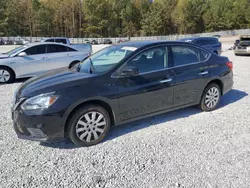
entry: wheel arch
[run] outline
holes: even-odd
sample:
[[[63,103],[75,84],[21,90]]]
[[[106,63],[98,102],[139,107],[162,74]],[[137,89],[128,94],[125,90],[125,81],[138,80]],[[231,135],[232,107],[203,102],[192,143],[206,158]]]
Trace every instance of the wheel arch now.
[[[215,83],[220,87],[221,91],[221,95],[223,95],[224,85],[222,81],[220,79],[216,78],[217,79],[214,79],[208,82],[204,89],[205,91],[205,88],[209,85],[213,83]]]
[[[69,67],[70,69],[72,65],[75,64],[82,62],[79,60],[74,60],[70,62]]]
[[[13,68],[10,67],[5,65],[0,65],[0,69],[2,66],[2,68],[6,68],[10,69],[13,73],[14,74],[14,78],[16,78],[16,74]]]
[[[85,101],[81,103],[76,106],[70,111],[68,116],[64,127],[64,133],[66,138],[67,135],[68,125],[69,127],[68,123],[70,119],[77,110],[82,107],[86,105],[98,105],[104,108],[108,113],[110,117],[111,125],[112,126],[114,126],[116,121],[115,116],[115,114],[111,106],[111,105],[104,101],[99,99],[95,99],[97,100],[93,100]]]

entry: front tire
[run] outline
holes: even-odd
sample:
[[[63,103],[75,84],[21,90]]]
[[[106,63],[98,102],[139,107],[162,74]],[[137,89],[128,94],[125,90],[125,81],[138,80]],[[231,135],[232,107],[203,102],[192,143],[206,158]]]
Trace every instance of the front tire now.
[[[109,114],[105,109],[98,105],[86,105],[76,111],[70,119],[68,125],[68,135],[71,141],[76,145],[82,147],[90,146],[95,145],[99,143],[105,138],[108,133],[110,129],[110,118]]]
[[[204,91],[199,105],[202,110],[207,112],[215,110],[220,102],[221,96],[221,88],[216,83],[212,83],[207,86]]]
[[[6,67],[0,67],[0,83],[12,83],[15,79],[15,75],[14,73],[10,68]]]

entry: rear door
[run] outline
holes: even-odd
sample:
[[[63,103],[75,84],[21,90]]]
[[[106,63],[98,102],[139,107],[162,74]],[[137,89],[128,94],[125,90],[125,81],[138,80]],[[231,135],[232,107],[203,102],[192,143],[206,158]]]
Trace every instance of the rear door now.
[[[121,69],[131,66],[135,67],[140,71],[138,76],[122,78],[114,78],[119,89],[119,95],[118,93],[119,103],[119,115],[121,121],[135,118],[141,116],[171,108],[173,105],[173,85],[172,87],[173,72],[169,65],[169,55],[167,46],[161,46],[157,47],[151,48],[140,53],[125,64]]]
[[[197,48],[193,46],[183,45],[171,45],[171,60],[173,63],[173,68],[174,74],[173,78],[174,92],[174,107],[179,107],[190,104],[197,103],[199,102],[201,96],[206,83],[206,81],[209,75],[208,72],[207,60],[211,54],[201,49]]]
[[[49,67],[46,67],[50,70],[56,69],[64,67],[68,67],[71,62],[71,59],[68,52],[68,47],[63,45],[57,44],[47,44],[47,55],[46,59],[49,63]]]

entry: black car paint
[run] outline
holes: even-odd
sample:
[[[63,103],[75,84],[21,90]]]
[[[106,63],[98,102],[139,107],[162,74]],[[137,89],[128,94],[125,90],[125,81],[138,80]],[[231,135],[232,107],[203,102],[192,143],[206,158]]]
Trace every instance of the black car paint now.
[[[107,109],[110,113],[113,125],[117,125],[166,112],[185,107],[198,104],[204,89],[209,82],[215,81],[222,86],[222,95],[231,89],[233,84],[232,77],[232,71],[224,64],[229,61],[226,57],[221,57],[211,53],[208,61],[186,65],[187,66],[172,67],[158,71],[153,71],[149,73],[133,77],[119,77],[121,65],[143,50],[157,46],[178,44],[179,45],[191,46],[205,50],[204,48],[191,44],[180,42],[165,42],[156,41],[152,42],[130,42],[121,45],[135,46],[139,48],[131,54],[111,70],[103,74],[90,74],[80,73],[75,70],[62,69],[48,73],[44,75],[30,79],[20,86],[15,96],[16,100],[23,98],[27,98],[38,95],[42,93],[54,92],[61,97],[48,109],[41,111],[25,111],[21,109],[20,104],[16,109],[12,109],[12,116],[14,123],[14,127],[20,139],[21,138],[42,141],[48,141],[61,139],[68,135],[65,134],[67,121],[73,111],[82,104],[91,103],[96,103],[101,105]],[[39,127],[48,136],[45,138],[35,138],[30,136],[26,129],[28,127]],[[210,74],[203,76],[198,74],[207,70]],[[172,78],[172,81],[168,83],[162,83],[160,81]]]

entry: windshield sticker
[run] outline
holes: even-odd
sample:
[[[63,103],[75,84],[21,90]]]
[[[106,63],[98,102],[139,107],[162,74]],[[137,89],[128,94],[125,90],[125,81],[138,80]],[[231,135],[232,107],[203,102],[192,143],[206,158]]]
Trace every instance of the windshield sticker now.
[[[125,50],[134,51],[138,48],[134,47],[125,46],[122,48],[121,49]]]

